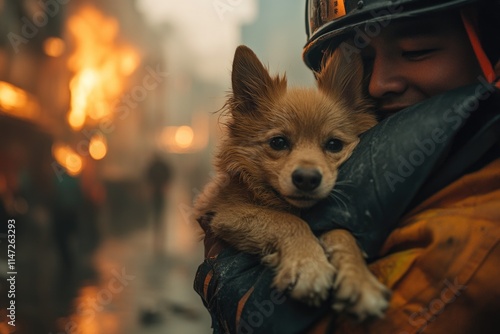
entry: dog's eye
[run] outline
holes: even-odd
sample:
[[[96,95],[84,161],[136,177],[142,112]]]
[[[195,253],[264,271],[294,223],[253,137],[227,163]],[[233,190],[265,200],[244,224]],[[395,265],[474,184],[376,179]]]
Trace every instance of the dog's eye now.
[[[335,153],[340,152],[343,148],[344,145],[342,141],[338,139],[331,139],[326,143],[325,148],[326,150]]]
[[[288,148],[289,148],[289,143],[287,139],[283,137],[275,137],[271,139],[269,143],[270,147],[275,150],[284,150]]]

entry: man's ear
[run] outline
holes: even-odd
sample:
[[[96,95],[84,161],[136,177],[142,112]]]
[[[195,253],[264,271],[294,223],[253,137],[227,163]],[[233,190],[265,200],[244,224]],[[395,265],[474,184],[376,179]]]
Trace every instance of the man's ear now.
[[[320,72],[316,73],[318,88],[327,95],[336,100],[341,101],[348,107],[354,111],[359,110],[364,111],[370,106],[369,98],[365,95],[363,87],[363,63],[360,55],[356,53],[352,54],[347,58],[342,52],[340,46],[330,55],[324,56]]]
[[[230,101],[232,111],[241,112],[252,112],[256,111],[265,103],[269,101],[278,94],[283,92],[286,88],[286,78],[271,78],[267,70],[251,49],[245,46],[241,45],[236,50],[233,63],[232,72],[232,95]]]

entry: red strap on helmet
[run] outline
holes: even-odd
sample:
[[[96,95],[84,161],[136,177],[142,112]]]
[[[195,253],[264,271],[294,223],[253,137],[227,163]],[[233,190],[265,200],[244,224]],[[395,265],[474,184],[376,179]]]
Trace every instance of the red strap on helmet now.
[[[483,73],[485,76],[488,82],[492,83],[496,81],[495,86],[500,88],[500,81],[497,80],[495,71],[489,59],[483,49],[478,36],[477,31],[477,26],[476,21],[477,17],[473,11],[462,9],[461,12],[461,17],[465,28],[472,46],[475,54]]]

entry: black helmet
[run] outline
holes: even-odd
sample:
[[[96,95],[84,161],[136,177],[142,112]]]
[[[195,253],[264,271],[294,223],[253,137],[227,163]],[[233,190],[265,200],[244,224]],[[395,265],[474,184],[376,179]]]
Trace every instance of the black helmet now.
[[[493,2],[496,0],[306,0],[306,25],[307,41],[303,51],[303,60],[310,69],[318,71],[325,48],[335,48],[347,34],[352,33],[359,25],[364,25],[375,34],[392,21],[401,18],[418,16],[456,8],[473,3],[484,2]]]

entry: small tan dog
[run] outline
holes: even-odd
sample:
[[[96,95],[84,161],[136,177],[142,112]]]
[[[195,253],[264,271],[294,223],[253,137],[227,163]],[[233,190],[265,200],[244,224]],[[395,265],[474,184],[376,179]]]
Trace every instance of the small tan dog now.
[[[327,298],[332,287],[335,291],[334,309],[347,311],[362,320],[370,316],[381,316],[388,305],[389,292],[369,271],[354,237],[346,230],[334,230],[321,236],[319,240],[299,216],[300,210],[308,207],[329,196],[335,184],[338,167],[348,158],[359,141],[359,135],[377,123],[369,111],[370,105],[363,96],[362,85],[363,77],[361,59],[354,59],[349,63],[338,53],[334,53],[325,63],[321,72],[317,74],[319,90],[298,88],[287,90],[286,77],[272,78],[253,52],[245,46],[239,46],[235,54],[232,73],[232,92],[226,105],[231,117],[227,124],[227,133],[222,142],[215,160],[216,176],[206,187],[196,202],[197,217],[209,213],[214,213],[210,226],[214,234],[241,251],[261,255],[264,261],[276,269],[273,285],[281,292],[289,289],[292,297],[316,305]]]

